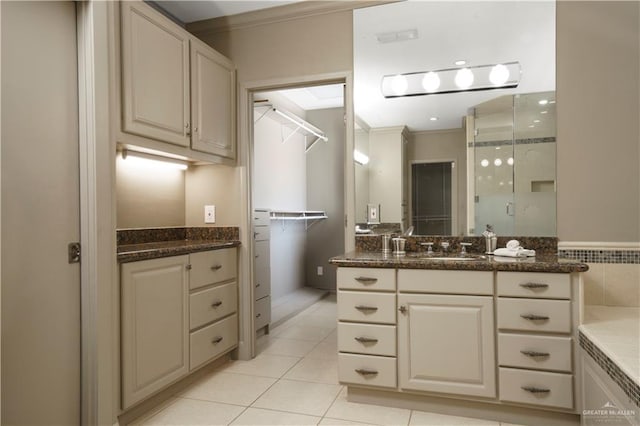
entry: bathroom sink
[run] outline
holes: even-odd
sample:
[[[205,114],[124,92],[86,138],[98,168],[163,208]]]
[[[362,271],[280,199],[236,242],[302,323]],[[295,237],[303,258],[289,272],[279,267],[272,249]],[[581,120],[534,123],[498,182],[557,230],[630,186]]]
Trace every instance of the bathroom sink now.
[[[425,253],[415,253],[409,256],[419,259],[427,260],[444,261],[477,261],[486,260],[488,256],[480,255],[474,255],[468,254],[463,256],[461,255],[444,256],[436,254],[429,255]]]

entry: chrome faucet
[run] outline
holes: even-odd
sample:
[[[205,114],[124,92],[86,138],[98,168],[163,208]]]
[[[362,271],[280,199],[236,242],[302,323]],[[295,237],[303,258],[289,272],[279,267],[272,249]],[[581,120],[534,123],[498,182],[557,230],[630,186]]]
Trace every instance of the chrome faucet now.
[[[433,248],[432,248],[434,243],[432,242],[428,242],[424,243],[420,243],[421,246],[426,246],[428,247],[427,254],[429,255],[433,254]]]
[[[461,247],[461,250],[460,255],[462,256],[466,256],[467,254],[467,247],[471,246],[473,244],[471,243],[462,242],[460,243]]]
[[[450,243],[446,241],[444,241],[440,243],[440,244],[442,248],[444,253],[447,253],[450,245]]]

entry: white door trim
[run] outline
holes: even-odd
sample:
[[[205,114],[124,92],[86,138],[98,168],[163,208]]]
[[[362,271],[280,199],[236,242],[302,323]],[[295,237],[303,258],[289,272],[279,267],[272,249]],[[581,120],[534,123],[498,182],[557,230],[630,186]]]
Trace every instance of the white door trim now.
[[[81,267],[81,425],[112,424],[116,423],[117,403],[115,388],[114,372],[117,367],[113,337],[115,331],[113,315],[116,308],[114,297],[117,288],[116,275],[115,206],[113,192],[115,177],[115,147],[110,131],[111,125],[110,68],[109,59],[110,45],[109,40],[113,17],[111,2],[89,1],[76,3],[78,63],[80,201]]]
[[[243,254],[240,260],[240,271],[247,271],[247,276],[241,281],[240,292],[240,310],[243,314],[240,319],[240,342],[238,355],[240,359],[249,359],[255,356],[255,331],[253,321],[253,274],[252,260],[253,258],[251,213],[253,209],[252,201],[253,145],[253,112],[252,97],[255,92],[334,83],[344,83],[346,88],[344,101],[346,132],[345,143],[345,186],[344,190],[345,204],[345,251],[352,251],[355,247],[355,175],[353,163],[354,136],[353,71],[339,72],[245,82],[240,83],[238,110],[238,164],[242,169],[244,185],[241,197],[242,223],[247,232],[241,232]]]

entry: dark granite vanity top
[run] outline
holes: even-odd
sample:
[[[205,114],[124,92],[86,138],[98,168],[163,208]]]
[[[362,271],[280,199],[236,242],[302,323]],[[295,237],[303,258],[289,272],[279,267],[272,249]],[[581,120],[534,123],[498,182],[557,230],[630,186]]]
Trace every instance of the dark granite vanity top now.
[[[222,227],[192,228],[180,227],[178,228],[152,228],[117,230],[117,259],[119,263],[124,263],[180,255],[203,251],[213,250],[240,246],[238,227]]]
[[[379,252],[369,252],[355,251],[331,258],[330,263],[339,267],[393,268],[404,269],[429,269],[452,270],[491,271],[542,272],[568,273],[573,272],[583,272],[588,270],[588,265],[577,261],[559,258],[555,255],[547,254],[539,254],[535,257],[523,258],[507,258],[488,255],[476,260],[437,260],[431,259],[424,253],[408,253],[402,257],[391,254],[383,254]],[[442,256],[442,253],[435,253],[435,257]]]

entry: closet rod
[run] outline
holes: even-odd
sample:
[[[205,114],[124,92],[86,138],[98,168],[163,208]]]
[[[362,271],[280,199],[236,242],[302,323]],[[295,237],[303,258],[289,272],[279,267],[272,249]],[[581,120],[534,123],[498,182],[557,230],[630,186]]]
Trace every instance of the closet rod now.
[[[312,134],[318,138],[324,141],[328,141],[327,137],[317,132],[305,124],[307,123],[297,117],[294,118],[282,111],[281,111],[274,107],[271,109],[282,117],[288,120],[297,126]]]

